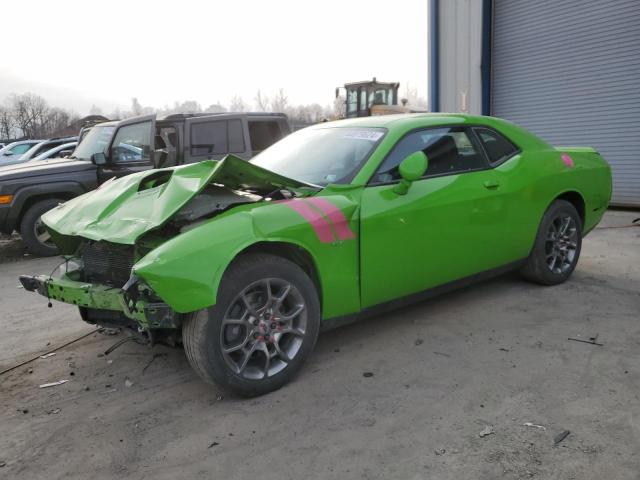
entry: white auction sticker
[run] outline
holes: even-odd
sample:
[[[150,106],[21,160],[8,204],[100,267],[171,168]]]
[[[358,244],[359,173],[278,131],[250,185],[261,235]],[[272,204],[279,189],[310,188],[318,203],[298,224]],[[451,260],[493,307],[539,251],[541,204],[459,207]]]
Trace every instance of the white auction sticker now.
[[[369,129],[351,129],[346,131],[341,137],[342,138],[358,139],[362,140],[366,140],[374,142],[380,139],[384,135],[384,131]]]

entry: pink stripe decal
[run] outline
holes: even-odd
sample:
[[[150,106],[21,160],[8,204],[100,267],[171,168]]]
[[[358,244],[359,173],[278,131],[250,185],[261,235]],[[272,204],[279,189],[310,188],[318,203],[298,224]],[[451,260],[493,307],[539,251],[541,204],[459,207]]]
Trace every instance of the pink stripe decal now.
[[[290,201],[281,202],[294,210],[307,220],[314,230],[321,243],[329,243],[334,241],[334,237],[329,224],[325,218],[323,217],[321,213],[315,210],[301,200],[290,200]]]
[[[571,157],[567,153],[563,153],[561,156],[561,158],[565,165],[570,168],[574,166],[574,163]]]
[[[342,211],[330,202],[324,198],[318,197],[306,198],[306,201],[322,211],[327,217],[333,225],[337,235],[340,240],[346,240],[354,238],[354,233],[350,228],[347,220]]]

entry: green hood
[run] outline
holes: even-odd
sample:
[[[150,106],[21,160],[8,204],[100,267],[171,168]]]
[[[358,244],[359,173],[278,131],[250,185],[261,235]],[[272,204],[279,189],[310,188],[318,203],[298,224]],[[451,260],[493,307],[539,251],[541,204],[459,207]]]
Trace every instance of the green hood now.
[[[298,191],[308,191],[316,187],[271,172],[232,155],[228,155],[221,162],[210,160],[177,167],[140,172],[117,180],[109,180],[95,190],[66,202],[43,215],[42,220],[55,236],[75,236],[124,244],[133,244],[140,235],[163,224],[173,216],[188,202],[210,184],[221,184],[232,190],[242,190],[265,196],[279,189]]]

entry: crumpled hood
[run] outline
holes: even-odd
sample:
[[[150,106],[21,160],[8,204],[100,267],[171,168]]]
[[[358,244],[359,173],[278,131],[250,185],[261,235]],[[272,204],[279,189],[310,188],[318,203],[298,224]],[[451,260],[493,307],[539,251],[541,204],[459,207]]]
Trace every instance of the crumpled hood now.
[[[257,166],[232,155],[228,155],[220,162],[211,160],[170,168],[151,170],[129,175],[121,179],[108,181],[95,190],[64,203],[43,215],[42,220],[53,233],[68,236],[78,236],[94,240],[104,240],[116,243],[133,244],[140,235],[165,223],[192,198],[202,191],[209,184],[221,184],[231,189],[250,191],[264,196],[278,189],[288,189],[296,191],[314,189],[318,187],[293,180]]]

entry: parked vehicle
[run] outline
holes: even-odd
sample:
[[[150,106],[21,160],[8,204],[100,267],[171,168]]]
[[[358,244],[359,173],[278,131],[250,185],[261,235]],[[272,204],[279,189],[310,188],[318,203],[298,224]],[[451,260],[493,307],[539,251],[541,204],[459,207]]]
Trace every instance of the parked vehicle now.
[[[50,298],[79,306],[82,319],[100,325],[130,327],[153,341],[182,342],[191,365],[204,380],[221,384],[245,396],[273,391],[289,381],[312,351],[321,326],[326,327],[416,300],[517,268],[528,279],[548,286],[567,281],[579,259],[582,239],[602,219],[611,195],[611,168],[594,149],[583,147],[553,147],[518,126],[497,118],[451,114],[415,114],[370,117],[320,124],[292,134],[247,163],[230,154],[221,162],[210,161],[130,175],[52,209],[42,219],[67,260],[54,275],[21,276],[22,286]]]
[[[33,145],[21,156],[15,156],[3,163],[2,166],[12,165],[21,163],[25,163],[33,159],[39,155],[59,146],[68,143],[77,141],[77,135],[72,137],[62,137],[45,140]]]
[[[118,121],[103,122],[83,129],[80,142],[69,158],[19,164],[0,168],[0,232],[9,233],[17,229],[31,253],[42,256],[55,255],[58,250],[40,220],[41,215],[61,202],[87,192],[113,177],[120,177],[152,168],[156,165],[169,166],[209,159],[220,159],[227,153],[233,153],[243,158],[248,159],[289,133],[290,129],[286,115],[277,113],[241,114],[172,115],[157,121],[153,115]]]
[[[65,158],[72,155],[77,145],[77,142],[69,142],[50,149],[45,151],[29,161],[38,161],[51,159],[56,158]]]
[[[19,158],[35,145],[42,142],[44,140],[24,140],[20,141],[12,142],[0,150],[0,167],[7,164],[11,161]]]

